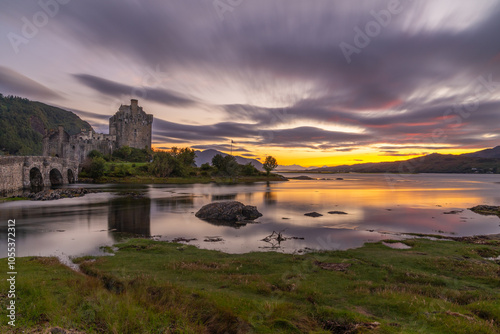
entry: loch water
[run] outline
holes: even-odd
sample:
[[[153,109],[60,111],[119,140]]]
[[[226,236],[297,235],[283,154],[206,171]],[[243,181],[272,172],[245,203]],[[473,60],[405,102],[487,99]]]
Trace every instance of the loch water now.
[[[439,234],[445,236],[464,236],[500,233],[500,218],[496,216],[482,216],[467,209],[478,204],[500,205],[500,176],[477,174],[425,174],[403,175],[375,174],[308,174],[315,180],[292,180],[285,182],[262,182],[247,184],[129,185],[105,184],[101,185],[77,184],[70,186],[92,188],[99,191],[82,197],[47,201],[17,201],[0,203],[0,257],[7,257],[7,220],[16,220],[16,256],[56,256],[67,259],[74,256],[102,254],[102,247],[114,245],[128,235],[140,235],[170,241],[176,238],[196,239],[188,243],[198,247],[236,253],[271,250],[290,253],[312,249],[321,250],[347,249],[361,246],[365,243],[391,238],[396,239],[408,237],[405,233]],[[236,200],[248,205],[255,205],[263,215],[253,223],[243,225],[210,223],[195,217],[195,212],[207,203],[225,200]],[[262,240],[274,231],[280,232],[289,239],[278,244]],[[323,215],[315,218],[303,215],[309,212],[316,212]],[[223,241],[209,242],[210,237],[218,237]],[[332,211],[341,211],[348,214],[328,214]],[[283,174],[290,178],[302,174]]]

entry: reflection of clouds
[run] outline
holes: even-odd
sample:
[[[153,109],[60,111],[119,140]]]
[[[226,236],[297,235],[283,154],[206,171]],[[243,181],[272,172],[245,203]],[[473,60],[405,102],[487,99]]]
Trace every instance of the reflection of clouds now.
[[[208,184],[190,185],[159,185],[136,188],[125,185],[90,185],[95,188],[114,191],[120,190],[131,191],[144,190],[148,198],[133,199],[106,193],[89,194],[83,197],[44,202],[21,201],[0,204],[0,220],[16,218],[20,256],[60,254],[79,255],[83,252],[92,253],[100,246],[112,244],[111,233],[105,232],[109,228],[116,228],[121,231],[149,235],[161,235],[163,240],[171,240],[177,237],[198,238],[189,244],[208,249],[216,249],[232,253],[267,250],[259,247],[267,246],[261,240],[275,231],[290,237],[303,237],[305,240],[288,240],[282,243],[280,251],[291,252],[308,247],[314,249],[343,249],[362,246],[364,242],[375,241],[398,236],[376,233],[381,231],[441,234],[456,232],[455,236],[498,233],[498,217],[481,216],[466,210],[456,215],[442,213],[449,210],[464,209],[477,205],[497,202],[500,187],[494,175],[406,175],[411,182],[405,182],[395,187],[395,191],[389,189],[383,175],[349,175],[340,182],[332,181],[310,181],[271,183],[240,184],[228,186]],[[263,215],[252,224],[248,224],[237,229],[230,226],[210,224],[195,217],[193,213],[219,196],[224,196],[230,194],[246,205],[255,205]],[[6,253],[6,230],[0,230],[0,256]],[[203,242],[204,236],[221,236],[225,241],[213,243]],[[317,218],[305,217],[303,213],[317,211],[325,216]],[[346,211],[348,215],[329,215],[327,211]],[[279,202],[269,206],[269,201],[279,197]]]

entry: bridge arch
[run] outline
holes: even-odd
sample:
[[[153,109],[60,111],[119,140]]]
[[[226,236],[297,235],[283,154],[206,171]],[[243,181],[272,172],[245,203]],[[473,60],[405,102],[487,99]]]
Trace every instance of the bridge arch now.
[[[40,170],[38,167],[34,167],[32,168],[31,168],[29,173],[30,181],[31,188],[39,188],[44,186],[44,183],[41,171]]]
[[[67,175],[68,183],[71,184],[75,183],[75,176],[72,170],[70,169],[67,170]]]
[[[22,189],[34,189],[31,187],[43,187],[58,186],[70,183],[74,183],[78,181],[79,161],[61,158],[44,156],[0,156],[0,194],[7,194]]]
[[[51,169],[49,174],[50,182],[51,186],[56,186],[63,185],[64,183],[64,179],[61,173],[57,168],[52,168],[54,169]]]

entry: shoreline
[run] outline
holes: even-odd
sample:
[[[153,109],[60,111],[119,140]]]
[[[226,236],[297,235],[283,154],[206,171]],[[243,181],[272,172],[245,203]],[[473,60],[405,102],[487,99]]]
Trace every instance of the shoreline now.
[[[96,182],[90,179],[81,179],[76,184],[84,185],[107,184],[141,184],[145,185],[156,184],[177,184],[181,185],[186,184],[208,184],[212,183],[217,184],[239,184],[265,182],[283,182],[288,181],[288,178],[278,175],[274,175],[269,177],[265,176],[251,177],[238,177],[233,179],[229,178],[199,178],[195,177],[189,178],[167,178],[131,176],[125,177],[105,177]],[[27,200],[31,199],[28,195],[36,194],[42,191],[59,190],[62,189],[73,189],[67,185],[59,188],[46,187],[41,191],[33,193],[25,189],[20,189],[16,191],[10,191],[7,196],[0,196],[0,203],[23,200]],[[84,187],[80,188],[89,190]]]

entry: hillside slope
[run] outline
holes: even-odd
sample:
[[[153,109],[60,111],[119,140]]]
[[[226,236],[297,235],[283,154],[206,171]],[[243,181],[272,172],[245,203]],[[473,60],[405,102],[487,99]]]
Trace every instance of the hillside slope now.
[[[500,159],[500,146],[496,146],[496,147],[479,151],[471,153],[465,154],[463,154],[464,156],[482,158],[491,158]]]
[[[198,167],[205,163],[211,164],[212,159],[215,155],[219,154],[223,156],[229,155],[228,154],[212,149],[201,151],[196,151],[196,157],[195,162]],[[242,164],[246,164],[250,163],[259,170],[263,171],[262,163],[255,159],[246,158],[239,156],[235,156],[237,163]]]
[[[316,172],[349,172],[372,173],[446,173],[500,173],[500,159],[490,158],[472,157],[465,155],[445,155],[434,153],[429,155],[411,159],[404,161],[359,164],[353,165],[346,165],[314,169],[308,170]]]
[[[71,135],[78,133],[83,129],[90,130],[92,128],[90,124],[82,120],[72,112],[23,98],[10,96],[6,97],[0,94],[0,154],[21,155],[42,155],[42,141],[44,128],[51,129],[55,129],[58,125],[62,125],[67,132]]]

